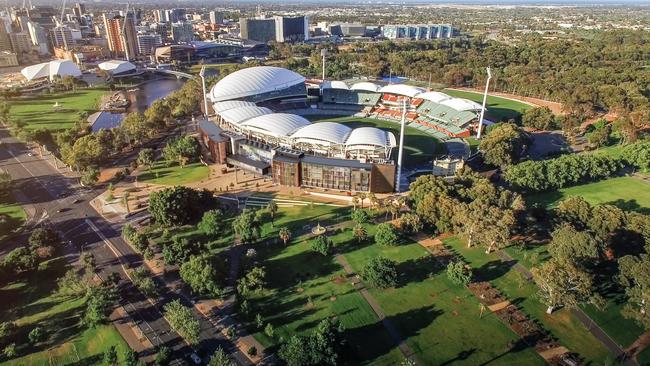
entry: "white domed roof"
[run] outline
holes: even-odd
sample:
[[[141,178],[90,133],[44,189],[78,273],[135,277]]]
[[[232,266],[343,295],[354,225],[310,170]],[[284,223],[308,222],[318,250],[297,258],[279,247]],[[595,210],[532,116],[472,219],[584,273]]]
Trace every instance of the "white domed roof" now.
[[[451,99],[453,98],[445,93],[433,91],[429,91],[418,95],[417,97],[423,99],[431,101],[437,103],[439,103],[444,100]]]
[[[395,138],[392,133],[373,127],[361,127],[353,130],[345,142],[346,146],[365,145],[388,147],[393,147],[395,144]]]
[[[98,68],[104,70],[113,74],[117,74],[131,71],[136,69],[136,66],[130,62],[121,60],[109,60],[98,64]]]
[[[285,89],[305,82],[304,77],[294,72],[280,67],[264,66],[257,66],[236,71],[228,75],[218,82],[211,90],[211,97],[214,102],[236,99]]]
[[[341,81],[325,81],[322,85],[323,90],[324,89],[341,89],[348,90],[349,88],[345,82]]]
[[[403,84],[391,84],[383,87],[378,91],[385,93],[408,96],[412,98],[419,94],[424,92],[425,90],[421,88],[409,85]]]
[[[81,72],[78,66],[70,60],[55,60],[26,67],[21,70],[21,74],[29,81],[47,76],[51,80],[56,74],[62,78],[66,76],[70,76],[77,77],[81,76]]]
[[[461,98],[451,98],[453,99],[444,100],[439,103],[452,108],[457,111],[476,111],[482,109],[482,105],[467,99]]]
[[[291,138],[297,140],[303,139],[304,140],[318,140],[336,144],[343,144],[352,130],[349,127],[342,124],[331,122],[321,122],[306,126],[301,128],[291,135]]]
[[[220,115],[226,122],[230,123],[239,124],[249,119],[264,115],[271,114],[272,112],[271,110],[265,107],[251,106],[243,106],[245,107],[234,108],[220,113]]]
[[[371,82],[358,82],[353,85],[350,89],[353,90],[365,91],[376,92],[380,89],[380,86]]]
[[[232,109],[247,106],[256,106],[256,104],[252,102],[247,101],[243,101],[234,100],[230,101],[226,101],[214,103],[213,106],[216,113],[221,113],[230,109]]]
[[[240,125],[252,131],[256,131],[276,137],[284,137],[289,135],[300,128],[311,124],[309,121],[302,117],[294,114],[282,113],[273,113],[264,115],[252,118],[242,123]]]

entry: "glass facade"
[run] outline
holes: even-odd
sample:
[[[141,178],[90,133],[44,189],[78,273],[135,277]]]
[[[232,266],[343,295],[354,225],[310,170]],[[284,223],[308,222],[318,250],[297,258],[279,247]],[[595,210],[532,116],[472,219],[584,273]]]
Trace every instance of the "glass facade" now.
[[[370,170],[361,168],[341,167],[302,162],[302,185],[310,187],[333,189],[347,191],[351,190],[362,191],[369,191]]]

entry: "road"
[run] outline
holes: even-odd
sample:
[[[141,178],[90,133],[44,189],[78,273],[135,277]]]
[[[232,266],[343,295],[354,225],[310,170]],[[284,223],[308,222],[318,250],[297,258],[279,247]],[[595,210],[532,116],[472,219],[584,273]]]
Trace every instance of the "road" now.
[[[0,127],[0,169],[9,171],[15,183],[14,187],[17,201],[26,208],[34,219],[28,225],[50,225],[61,232],[66,240],[72,242],[66,251],[71,262],[76,261],[81,251],[91,251],[97,259],[98,274],[102,279],[112,272],[118,273],[121,278],[120,284],[121,304],[154,346],[165,345],[173,350],[174,364],[184,364],[193,350],[171,329],[161,312],[163,305],[178,298],[185,305],[191,307],[201,323],[200,343],[196,348],[201,355],[211,355],[219,346],[228,352],[239,365],[250,365],[248,359],[211,324],[216,320],[206,318],[195,309],[186,294],[171,292],[163,285],[160,299],[155,303],[151,302],[134,287],[125,271],[128,266],[133,268],[143,265],[141,256],[120,238],[121,227],[108,224],[90,205],[89,201],[99,193],[89,189],[79,187],[75,179],[68,178],[58,172],[53,166],[36,155],[31,157],[26,146],[10,136],[9,131]],[[26,240],[29,230],[25,230],[24,234],[0,248],[0,257]]]

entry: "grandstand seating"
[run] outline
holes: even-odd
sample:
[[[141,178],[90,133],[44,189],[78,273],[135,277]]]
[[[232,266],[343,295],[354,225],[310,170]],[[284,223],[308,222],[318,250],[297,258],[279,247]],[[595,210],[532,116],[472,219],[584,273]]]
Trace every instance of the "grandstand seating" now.
[[[362,105],[367,106],[373,106],[377,104],[382,94],[365,91],[338,89],[324,89],[322,99],[323,103],[334,104]]]

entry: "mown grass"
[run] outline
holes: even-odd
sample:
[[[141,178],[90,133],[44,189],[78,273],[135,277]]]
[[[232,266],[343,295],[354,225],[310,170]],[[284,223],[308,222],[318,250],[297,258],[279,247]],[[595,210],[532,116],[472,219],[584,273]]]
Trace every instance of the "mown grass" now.
[[[16,99],[9,102],[10,106],[10,118],[13,120],[22,120],[28,129],[46,128],[53,131],[58,131],[67,129],[73,126],[80,118],[80,113],[84,112],[88,114],[92,114],[98,110],[100,100],[102,96],[108,92],[105,88],[89,88],[87,89],[79,89],[74,92],[51,94],[46,94],[33,97]],[[55,111],[53,107],[55,103],[59,103],[60,109]]]
[[[434,155],[446,153],[445,144],[434,137],[412,127],[406,126],[404,138],[404,160],[406,165],[415,165],[431,161]],[[307,118],[314,122],[323,122],[327,121],[341,123],[353,128],[366,127],[376,127],[393,133],[398,143],[400,134],[400,123],[379,120],[370,118],[352,117],[338,117],[332,118],[328,116],[307,116]],[[393,151],[392,159],[397,160],[397,151]]]
[[[138,181],[162,185],[182,185],[203,180],[209,177],[210,170],[208,166],[206,166],[199,162],[187,164],[183,168],[176,162],[169,164],[165,161],[155,162],[151,170],[147,170],[138,177]]]
[[[516,101],[503,98],[496,96],[492,96],[488,95],[486,109],[486,118],[495,122],[506,121],[511,119],[518,120],[525,111],[534,107],[527,104]],[[471,100],[481,104],[483,100],[483,94],[478,92],[444,89],[443,92],[453,97],[463,98]]]
[[[614,357],[599,340],[594,337],[571,313],[571,309],[560,309],[550,315],[546,313],[546,306],[535,297],[537,289],[534,283],[526,281],[510,264],[502,262],[495,254],[485,254],[484,249],[479,247],[467,248],[464,242],[456,237],[451,237],[444,240],[445,245],[453,249],[465,259],[474,269],[475,275],[484,280],[490,282],[498,289],[512,302],[516,304],[533,319],[537,321],[565,346],[570,350],[579,354],[589,362],[600,364],[605,360],[613,361]]]
[[[24,278],[10,283],[0,289],[0,321],[14,321],[19,328],[12,340],[18,347],[18,357],[10,360],[3,359],[2,365],[94,365],[100,363],[103,352],[112,346],[116,346],[120,360],[129,347],[112,325],[103,325],[89,329],[82,326],[80,320],[83,313],[84,300],[79,298],[62,298],[55,295],[56,281],[68,268],[64,258],[60,257],[42,264],[40,269]],[[46,332],[46,339],[35,345],[29,344],[27,334],[38,325]]]
[[[625,210],[636,211],[644,213],[650,213],[650,184],[637,178],[631,177],[617,177],[591,183],[560,189],[560,190],[529,195],[526,200],[530,203],[535,203],[550,207],[556,206],[559,201],[570,196],[580,196],[592,204],[613,204]]]
[[[26,213],[18,203],[16,203],[14,197],[10,194],[6,194],[4,195],[0,194],[0,243],[19,228],[22,225],[26,218]]]

